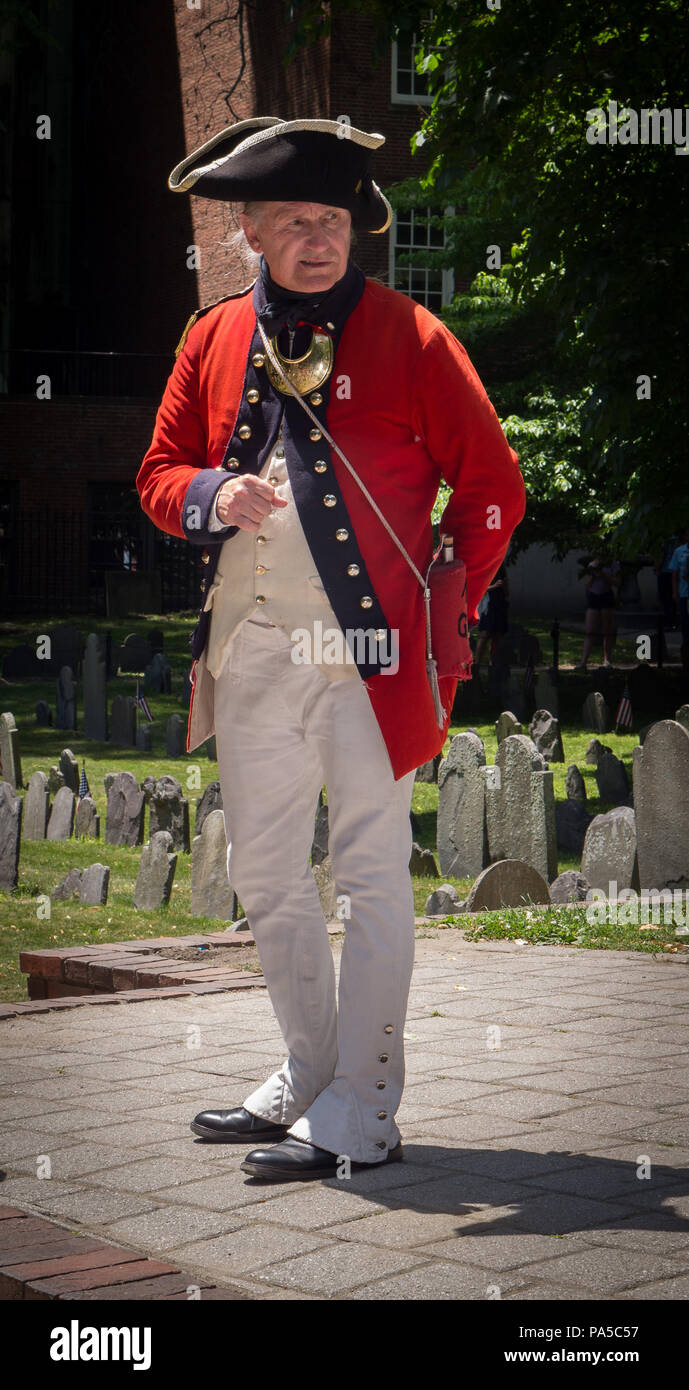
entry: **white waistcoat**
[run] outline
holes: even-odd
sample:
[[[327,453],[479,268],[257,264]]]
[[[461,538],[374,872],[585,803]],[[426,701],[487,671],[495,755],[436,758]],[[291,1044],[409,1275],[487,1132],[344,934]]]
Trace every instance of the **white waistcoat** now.
[[[316,665],[329,681],[361,676],[347,648],[340,624],[330,604],[305,537],[291,489],[281,441],[258,475],[275,481],[276,495],[287,499],[289,506],[272,510],[263,520],[258,532],[240,529],[223,544],[215,576],[204,605],[205,610],[213,609],[205,663],[213,678],[218,676],[226,660],[231,642],[244,620],[278,626],[289,634],[301,660]]]

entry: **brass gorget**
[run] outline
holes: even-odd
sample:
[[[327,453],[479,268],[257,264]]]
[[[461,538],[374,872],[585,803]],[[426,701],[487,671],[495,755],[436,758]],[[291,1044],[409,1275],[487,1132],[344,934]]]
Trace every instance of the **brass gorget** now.
[[[277,336],[271,339],[271,345],[288,379],[297,390],[304,395],[315,390],[325,382],[331,374],[334,358],[333,341],[329,335],[313,330],[311,345],[303,356],[296,358],[285,356],[279,351],[277,344]],[[280,393],[290,395],[289,390],[266,357],[265,368],[271,383]]]

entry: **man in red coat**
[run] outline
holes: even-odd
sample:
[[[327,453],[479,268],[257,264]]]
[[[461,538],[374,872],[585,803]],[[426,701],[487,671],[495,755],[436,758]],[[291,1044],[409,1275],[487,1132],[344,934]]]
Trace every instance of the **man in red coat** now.
[[[441,675],[434,693],[428,670],[423,582],[433,551],[431,513],[441,478],[453,489],[439,524],[466,565],[469,624],[523,514],[526,496],[518,464],[467,354],[440,321],[413,300],[365,278],[350,256],[351,228],[376,234],[388,228],[392,211],[369,173],[370,153],[384,138],[330,121],[259,118],[224,130],[175,168],[170,188],[246,204],[241,220],[248,244],[261,258],[255,284],[196,315],[181,343],[137,481],[143,508],[160,528],[201,546],[206,569],[203,612],[192,642],[194,666],[188,749],[215,732],[228,845],[228,872],[254,933],[267,985],[289,1055],[281,1068],[234,1109],[199,1113],[191,1129],[209,1142],[263,1142],[241,1165],[248,1173],[273,1181],[330,1176],[403,1157],[395,1119],[404,1083],[403,1031],[414,951],[410,808],[415,769],[443,749],[458,679]],[[324,783],[328,797],[329,848],[344,934],[338,1000],[325,922],[309,861],[317,799]]]

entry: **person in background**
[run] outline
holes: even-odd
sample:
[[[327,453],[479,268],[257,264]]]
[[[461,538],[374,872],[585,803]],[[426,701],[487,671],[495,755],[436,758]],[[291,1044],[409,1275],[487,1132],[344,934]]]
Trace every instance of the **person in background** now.
[[[586,670],[588,658],[594,644],[595,637],[602,629],[604,658],[602,667],[610,668],[612,664],[610,659],[615,640],[614,614],[621,582],[621,568],[618,561],[607,561],[602,553],[598,553],[589,563],[584,572],[587,598],[584,645],[581,660],[573,669]]]
[[[502,565],[488,587],[484,597],[485,607],[479,616],[479,635],[473,664],[478,671],[487,642],[490,637],[490,665],[494,664],[500,637],[508,629],[509,588],[505,565]]]
[[[673,553],[669,563],[669,570],[672,576],[673,592],[673,597],[679,612],[680,627],[683,643],[689,642],[689,527],[685,527],[679,531],[679,543]]]
[[[658,598],[663,608],[666,627],[672,629],[676,629],[678,625],[678,609],[673,590],[673,574],[670,567],[671,560],[680,541],[679,535],[673,534],[663,544],[657,556],[654,567],[657,579]]]

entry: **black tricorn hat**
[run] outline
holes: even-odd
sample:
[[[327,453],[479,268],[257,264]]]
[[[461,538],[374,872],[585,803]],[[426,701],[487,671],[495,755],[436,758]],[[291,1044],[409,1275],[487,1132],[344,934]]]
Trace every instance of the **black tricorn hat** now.
[[[173,192],[191,192],[204,197],[227,201],[308,201],[349,209],[356,227],[376,234],[386,231],[392,219],[392,208],[370,175],[370,152],[384,143],[384,135],[362,132],[344,121],[312,119],[284,121],[276,117],[258,117],[238,122],[222,131],[185,158],[172,170],[167,183]]]

